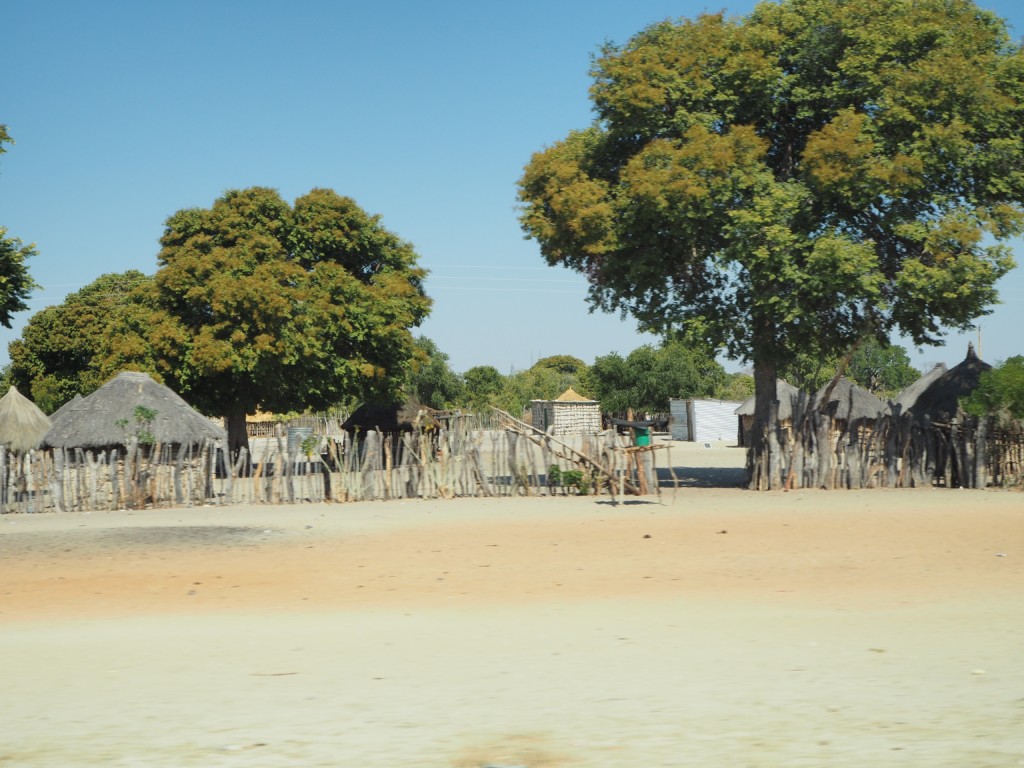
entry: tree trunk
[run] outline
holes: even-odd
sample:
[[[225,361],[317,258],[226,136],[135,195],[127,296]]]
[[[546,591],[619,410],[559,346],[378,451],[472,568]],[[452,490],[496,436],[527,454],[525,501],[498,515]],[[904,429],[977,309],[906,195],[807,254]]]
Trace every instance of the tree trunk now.
[[[747,487],[751,490],[768,490],[777,489],[780,484],[780,478],[771,472],[771,444],[777,445],[777,441],[770,441],[770,437],[777,428],[777,423],[773,416],[778,411],[772,407],[777,400],[777,367],[775,363],[755,359],[754,366],[755,392],[755,410],[752,428],[748,436],[746,477]]]
[[[233,457],[237,455],[239,449],[244,448],[248,451],[249,447],[248,438],[246,428],[246,414],[244,406],[240,405],[233,405],[226,415],[225,419],[227,430],[229,455]]]

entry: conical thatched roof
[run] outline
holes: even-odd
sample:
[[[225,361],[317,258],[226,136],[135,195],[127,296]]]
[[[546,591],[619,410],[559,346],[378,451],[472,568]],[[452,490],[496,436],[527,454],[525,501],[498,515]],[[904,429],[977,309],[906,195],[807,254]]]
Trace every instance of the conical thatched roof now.
[[[0,400],[0,442],[10,450],[20,452],[36,448],[51,427],[50,419],[32,402],[19,393],[13,385]]]
[[[145,373],[122,372],[91,394],[61,410],[43,441],[44,447],[76,448],[91,449],[125,445],[141,431],[149,433],[157,444],[197,444],[209,439],[225,439],[224,430],[189,406],[180,396]],[[136,409],[140,406],[156,412],[151,421],[143,425],[138,422]]]
[[[415,427],[436,426],[436,422],[431,415],[433,411],[419,402],[416,398],[410,397],[405,402],[391,403],[365,403],[359,406],[342,425],[343,429],[350,432],[357,430],[364,432],[372,430],[387,432],[412,431]]]
[[[571,387],[555,399],[558,402],[570,402],[593,403],[598,402],[582,396]]]
[[[887,404],[870,392],[844,377],[839,380],[831,391],[828,402],[823,410],[835,419],[849,422],[865,420],[874,420],[887,409]],[[815,394],[815,407],[821,408],[821,401],[829,385],[827,384]]]
[[[934,419],[947,419],[953,417],[958,411],[960,398],[969,394],[977,388],[980,376],[985,371],[992,367],[980,359],[975,352],[973,344],[969,344],[966,357],[962,362],[935,379],[921,394],[910,410],[916,417],[927,415]]]
[[[50,415],[51,423],[55,422],[64,412],[77,406],[82,401],[82,395],[76,393],[73,398],[62,405]]]
[[[779,378],[776,383],[779,406],[778,418],[782,421],[794,419],[794,413],[808,400],[808,396],[796,387]],[[756,396],[752,395],[737,407],[734,413],[740,416],[754,416]]]
[[[893,399],[892,403],[900,408],[900,413],[904,413],[913,407],[925,390],[937,379],[947,372],[947,365],[940,363],[934,366],[930,371],[922,376],[899,393]]]

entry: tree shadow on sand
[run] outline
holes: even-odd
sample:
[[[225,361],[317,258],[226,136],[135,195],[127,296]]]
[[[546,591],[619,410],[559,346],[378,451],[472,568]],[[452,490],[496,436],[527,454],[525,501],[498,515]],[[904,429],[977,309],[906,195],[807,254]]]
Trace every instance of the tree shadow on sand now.
[[[744,469],[740,467],[673,467],[672,470],[661,468],[656,469],[658,484],[660,488],[673,488],[678,480],[678,486],[684,488],[742,488],[744,483]]]

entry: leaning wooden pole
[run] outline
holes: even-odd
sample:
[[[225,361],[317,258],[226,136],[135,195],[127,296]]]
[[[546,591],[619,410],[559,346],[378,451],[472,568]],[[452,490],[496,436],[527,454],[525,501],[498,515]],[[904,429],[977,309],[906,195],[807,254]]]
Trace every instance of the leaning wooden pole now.
[[[544,442],[556,444],[568,454],[564,457],[579,465],[588,467],[595,471],[606,479],[610,492],[614,496],[615,483],[620,481],[623,492],[627,492],[633,495],[641,495],[639,489],[634,483],[623,476],[615,477],[614,471],[592,457],[581,452],[541,430],[515,418],[503,410],[493,407],[494,411],[500,415],[506,422],[506,427],[526,437],[536,444],[543,447]]]

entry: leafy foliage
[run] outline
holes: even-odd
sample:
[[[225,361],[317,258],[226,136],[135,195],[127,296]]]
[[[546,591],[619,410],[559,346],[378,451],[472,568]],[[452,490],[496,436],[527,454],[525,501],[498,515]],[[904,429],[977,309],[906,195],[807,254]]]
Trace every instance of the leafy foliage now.
[[[557,488],[562,488],[564,494],[571,488],[575,489],[577,495],[588,495],[593,483],[593,479],[581,470],[562,470],[557,464],[553,464],[548,467],[547,480],[550,492]]]
[[[851,358],[847,371],[848,377],[869,391],[881,397],[889,397],[894,396],[917,380],[921,374],[911,365],[909,355],[903,347],[893,344],[884,345],[869,336],[858,346]]]
[[[504,386],[497,397],[497,406],[513,415],[519,415],[532,400],[549,400],[557,398],[574,382],[574,377],[559,373],[554,369],[535,365],[526,371],[518,371],[505,378]]]
[[[432,340],[422,336],[415,339],[415,357],[412,364],[408,386],[410,392],[415,395],[422,404],[435,409],[448,409],[464,399],[465,386],[462,380],[448,365],[448,355],[442,352]]]
[[[537,360],[531,368],[548,368],[562,374],[568,374],[579,377],[588,367],[582,359],[569,355],[554,355]]]
[[[776,367],[800,352],[819,357],[848,349],[860,338],[902,332],[919,345],[939,341],[942,326],[964,330],[996,299],[995,282],[1014,265],[1004,240],[1024,232],[1024,55],[999,18],[966,0],[785,0],[761,3],[742,20],[718,14],[652,25],[621,46],[606,44],[592,66],[595,123],[534,155],[519,182],[522,226],[550,264],[567,266],[589,276],[592,306],[633,315],[649,331],[682,329],[739,360],[752,360],[757,384],[757,419],[763,430],[775,388]],[[767,454],[761,440],[752,442],[762,459]]]
[[[416,252],[349,199],[327,189],[314,189],[290,206],[272,189],[255,187],[227,192],[208,209],[179,210],[166,221],[155,279],[158,305],[168,321],[152,341],[169,375],[196,406],[209,413],[226,415],[232,448],[244,443],[244,415],[259,408],[275,411],[328,407],[346,397],[393,398],[406,380],[415,352],[410,328],[420,324],[431,304],[421,288],[425,272],[416,266]]]
[[[1019,420],[1024,420],[1024,356],[1013,356],[994,368],[981,373],[978,386],[962,403],[964,410],[973,415],[997,414]]]
[[[483,411],[498,402],[498,398],[505,385],[505,377],[493,366],[483,365],[473,367],[465,371],[463,375],[464,387],[464,403],[471,411]]]
[[[11,382],[30,396],[44,412],[51,413],[77,394],[87,395],[121,370],[134,368],[154,372],[156,367],[148,345],[138,331],[130,332],[140,318],[150,317],[153,279],[132,269],[126,272],[105,274],[78,291],[68,295],[61,304],[48,307],[34,314],[24,326],[21,336],[9,344]],[[144,331],[147,335],[150,330],[147,323]]]
[[[25,245],[17,238],[8,236],[8,230],[0,225],[0,325],[10,328],[12,324],[12,314],[29,309],[26,300],[37,286],[30,276],[26,264],[27,259],[38,254],[33,244]],[[5,125],[0,125],[0,155],[6,152],[4,144],[13,142],[8,133]]]
[[[727,375],[725,382],[717,392],[715,396],[721,400],[738,401],[744,401],[755,393],[754,377],[749,374],[743,373],[733,373]]]
[[[912,366],[906,349],[896,344],[883,344],[869,336],[858,345],[851,356],[845,372],[846,377],[880,397],[894,396],[920,377],[920,373]],[[813,356],[804,352],[795,355],[779,369],[779,376],[795,386],[807,392],[815,392],[824,386],[834,377],[839,365],[842,355]]]
[[[693,21],[656,23],[622,47],[606,45],[593,66],[596,124],[533,156],[520,183],[523,228],[539,242],[547,261],[585,271],[591,278],[591,302],[604,309],[629,311],[651,330],[688,326],[728,349],[733,358],[786,360],[795,350],[832,351],[848,347],[867,331],[898,328],[923,344],[938,339],[938,322],[964,329],[995,297],[993,283],[1013,265],[1006,247],[982,245],[985,234],[1000,240],[1024,231],[1024,143],[1018,130],[1024,115],[1024,63],[1001,21],[967,2],[927,2],[790,0],[761,4],[744,21],[706,14]]]
[[[615,353],[597,358],[587,374],[586,381],[605,411],[625,411],[631,408],[638,411],[663,412],[668,411],[670,398],[715,397],[726,384],[727,376],[720,364],[711,356],[682,341],[668,341],[659,347],[644,346],[632,351],[625,359]]]
[[[116,425],[124,431],[126,444],[132,436],[141,445],[152,445],[156,442],[151,430],[153,421],[158,412],[153,409],[140,405],[134,409],[133,414],[135,422],[135,431],[133,436],[127,431],[130,424],[128,419],[118,419]]]

